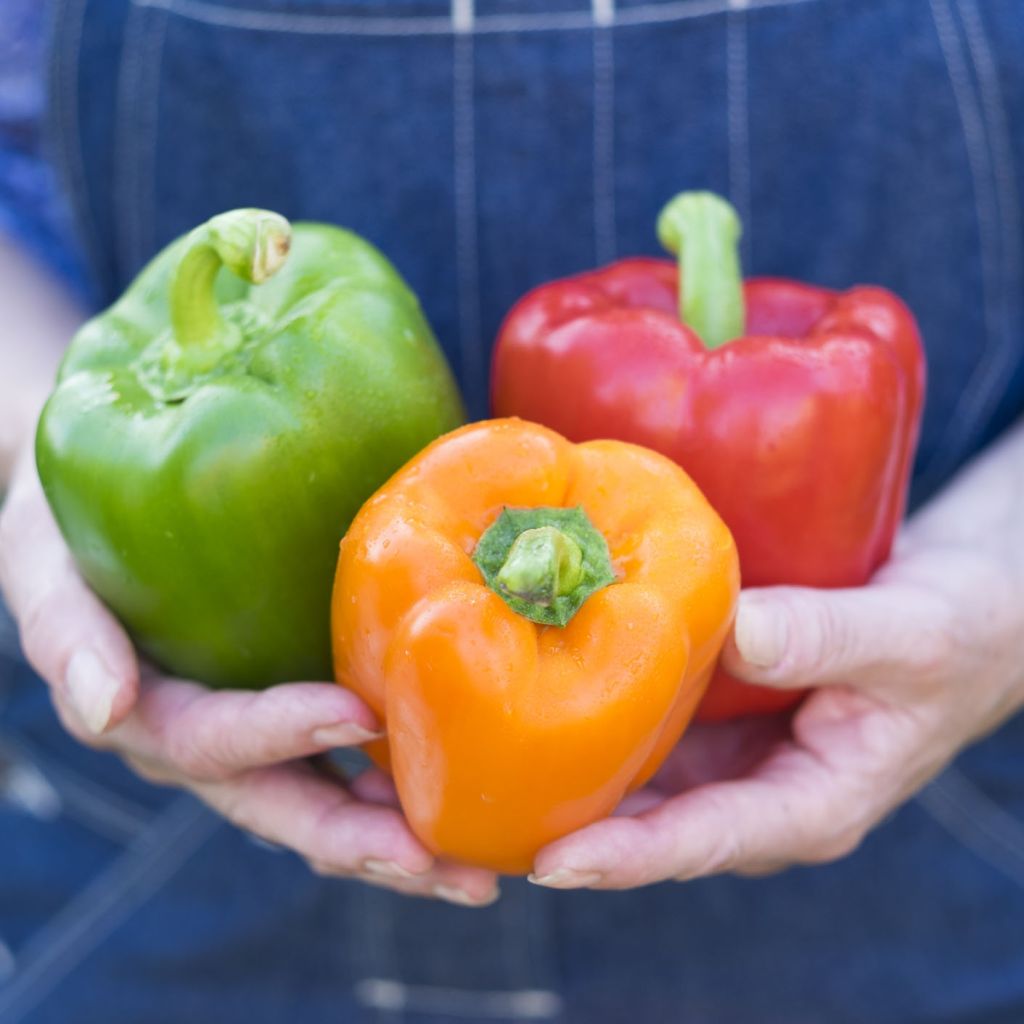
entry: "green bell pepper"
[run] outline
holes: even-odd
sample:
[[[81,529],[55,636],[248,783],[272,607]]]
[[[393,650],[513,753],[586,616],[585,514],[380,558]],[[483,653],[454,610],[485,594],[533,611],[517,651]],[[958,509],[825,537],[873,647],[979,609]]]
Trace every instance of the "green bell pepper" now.
[[[218,686],[259,687],[290,679],[331,679],[329,608],[338,542],[361,504],[415,452],[465,419],[457,387],[415,297],[388,261],[365,240],[334,226],[289,222],[268,211],[245,209],[221,214],[170,245],[149,264],[115,305],[83,326],[71,343],[38,426],[36,460],[45,493],[84,579],[129,628],[141,650],[170,672]]]

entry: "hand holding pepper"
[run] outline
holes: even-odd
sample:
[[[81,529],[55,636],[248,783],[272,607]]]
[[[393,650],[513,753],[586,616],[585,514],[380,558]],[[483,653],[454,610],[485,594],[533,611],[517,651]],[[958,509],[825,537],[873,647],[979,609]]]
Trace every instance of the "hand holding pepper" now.
[[[246,830],[297,852],[320,873],[351,877],[418,895],[434,896],[464,905],[482,905],[496,898],[494,879],[488,872],[439,863],[412,834],[391,801],[390,787],[377,772],[368,772],[346,789],[337,778],[321,774],[305,759],[336,747],[362,743],[378,729],[373,713],[355,696],[332,683],[288,683],[256,693],[227,690],[216,692],[190,682],[158,676],[142,667],[124,630],[82,581],[46,504],[28,451],[24,452],[0,516],[0,583],[19,628],[28,661],[50,685],[52,698],[65,727],[84,744],[117,752],[145,778],[191,791],[221,815]]]
[[[784,716],[694,726],[647,790],[633,796],[630,814],[593,825],[542,850],[534,867],[541,883],[557,887],[626,888],[667,879],[685,879],[727,871],[758,875],[791,865],[831,861],[853,850],[869,830],[927,783],[963,748],[1024,707],[1024,671],[1021,658],[1024,614],[1024,426],[969,466],[951,486],[910,521],[890,562],[865,587],[829,591],[789,586],[745,591],[724,662],[734,675],[781,692],[818,686],[789,723]]]
[[[289,233],[279,217],[240,210],[218,218],[164,252],[111,315],[92,321],[65,363],[70,390],[92,388],[92,400],[68,405],[53,425],[62,444],[79,451],[66,469],[94,499],[72,514],[76,530],[113,502],[123,504],[114,529],[85,539],[85,562],[108,581],[121,570],[122,587],[141,585],[125,554],[131,545],[149,566],[156,590],[128,608],[140,635],[175,641],[178,668],[224,685],[317,676],[319,634],[327,632],[315,577],[332,575],[333,550],[345,520],[345,499],[317,501],[312,476],[342,484],[350,515],[388,465],[458,419],[456,398],[414,303],[381,256],[336,229],[298,228],[300,272],[284,292],[302,306],[282,329],[280,359],[247,376],[238,358],[273,345],[276,332],[260,332],[261,313],[236,301],[220,307],[214,282],[221,261],[256,282],[280,269]],[[64,725],[83,743],[118,752],[145,777],[191,791],[228,819],[263,837],[296,850],[319,870],[463,903],[489,902],[496,895],[488,873],[438,864],[409,831],[377,772],[363,775],[348,789],[304,759],[372,737],[377,720],[356,697],[332,684],[308,682],[272,687],[263,693],[211,692],[203,686],[144,670],[124,629],[82,579],[43,495],[25,434],[49,380],[45,371],[23,385],[26,412],[13,419],[10,405],[0,408],[0,441],[17,429],[20,458],[0,515],[0,578],[29,660],[47,683]],[[40,313],[62,305],[46,284],[25,273],[25,285],[4,295],[13,324],[53,358],[76,321],[70,310],[56,320]],[[163,478],[162,499],[149,505],[138,498],[148,482],[168,471],[168,443],[191,447],[193,469],[208,468],[190,543],[162,553],[164,529],[181,525],[182,485]],[[391,417],[377,398],[366,416],[349,371],[334,389],[323,368],[348,347],[364,355],[400,409]],[[439,414],[434,431],[418,435],[396,373]],[[349,433],[328,413],[310,435],[300,421],[318,401],[360,421]],[[252,604],[253,592],[265,595],[272,623],[230,614]],[[358,439],[360,429],[405,434],[398,448]],[[131,353],[149,341],[174,358],[140,365]],[[224,412],[226,432],[196,428],[203,409]],[[367,477],[346,474],[337,441],[370,470]],[[225,508],[226,482],[250,480],[233,512]],[[319,389],[295,392],[293,372],[304,367]],[[161,310],[169,281],[173,332],[166,332]],[[319,533],[325,558],[300,551]],[[362,315],[343,315],[345,301],[363,302]],[[237,295],[244,282],[224,276],[220,285]],[[242,541],[248,528],[276,548]],[[230,567],[217,573],[209,561],[223,555]],[[253,301],[273,304],[276,285]],[[291,453],[280,463],[274,453],[284,444]],[[276,631],[283,628],[289,643],[275,644]],[[255,324],[251,333],[237,332],[238,322]],[[167,395],[144,395],[140,382]],[[297,590],[281,584],[281,574],[290,575]],[[255,662],[255,678],[238,661]],[[294,515],[304,506],[316,522]],[[153,450],[167,457],[152,464]]]
[[[462,421],[461,402],[453,378],[416,299],[390,262],[365,240],[334,225],[289,221],[273,211],[245,208],[216,215],[158,253],[112,306],[83,325],[71,341],[36,431],[36,463],[46,497],[84,580],[128,629],[141,651],[166,669],[219,687],[258,688],[293,678],[324,678],[330,670],[330,641],[324,609],[330,597],[334,551],[345,528],[369,494],[421,446]]]
[[[924,366],[915,320],[897,296],[877,287],[857,287],[841,293],[795,281],[765,278],[742,281],[738,259],[739,219],[727,202],[711,193],[683,193],[667,205],[657,223],[659,237],[680,263],[636,258],[535,289],[516,305],[502,326],[493,364],[493,404],[496,415],[518,415],[552,427],[575,441],[610,437],[645,445],[677,461],[693,478],[737,538],[745,586],[788,584],[816,587],[860,586],[885,561],[902,515],[923,400]],[[718,671],[698,712],[698,719],[717,720],[780,709],[799,701],[800,694],[752,687]]]

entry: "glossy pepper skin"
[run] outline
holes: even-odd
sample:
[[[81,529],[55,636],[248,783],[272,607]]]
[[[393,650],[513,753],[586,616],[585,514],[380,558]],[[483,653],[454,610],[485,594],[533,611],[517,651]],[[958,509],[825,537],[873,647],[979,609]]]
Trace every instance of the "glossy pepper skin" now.
[[[169,246],[148,265],[115,305],[83,326],[72,342],[38,426],[36,453],[40,477],[60,528],[85,579],[129,628],[140,648],[166,670],[217,686],[258,687],[286,680],[330,678],[329,602],[338,540],[363,501],[414,452],[462,421],[462,407],[451,374],[414,297],[387,260],[367,242],[337,227],[311,223],[294,225],[268,211],[240,210],[221,215]]]
[[[680,223],[672,223],[680,208],[667,207],[658,231],[681,262],[637,258],[542,286],[520,300],[501,327],[493,364],[492,405],[495,415],[519,415],[548,425],[575,441],[609,436],[651,447],[685,467],[737,538],[745,587],[784,584],[832,588],[863,584],[887,558],[903,511],[924,396],[924,360],[916,322],[906,306],[893,294],[879,287],[858,287],[842,292],[781,279],[740,280],[735,251],[740,229],[729,207],[712,195],[693,194]],[[778,710],[800,699],[800,694],[745,685],[719,670],[697,715],[709,721]]]
[[[552,430],[514,419],[473,423],[435,442],[394,476],[361,510],[341,544],[332,611],[336,678],[362,696],[381,715],[388,735],[368,749],[394,776],[404,813],[418,836],[437,854],[508,873],[526,873],[541,845],[610,813],[626,792],[647,780],[677,741],[700,700],[732,618],[739,585],[737,556],[730,533],[690,479],[673,462],[643,448],[611,440],[573,446]],[[486,580],[472,558],[506,507],[559,517],[580,506],[610,558],[614,582],[596,587],[564,626],[540,624],[519,613]],[[529,573],[505,573],[513,582]]]

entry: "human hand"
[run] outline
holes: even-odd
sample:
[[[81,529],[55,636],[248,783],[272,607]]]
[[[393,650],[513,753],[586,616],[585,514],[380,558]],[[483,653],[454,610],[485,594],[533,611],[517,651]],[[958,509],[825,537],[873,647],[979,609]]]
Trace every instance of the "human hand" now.
[[[628,798],[616,817],[597,823],[547,846],[536,858],[533,880],[557,888],[626,888],[669,879],[683,880],[726,871],[757,876],[796,864],[828,862],[852,851],[868,831],[933,777],[966,745],[987,733],[1024,705],[1024,428],[978,462],[907,526],[890,563],[864,588],[828,591],[776,586],[743,593],[733,636],[723,656],[726,669],[740,678],[778,688],[818,687],[794,714],[692,727],[647,789]]]
[[[25,656],[49,685],[53,702],[64,726],[83,743],[119,753],[143,778],[189,790],[237,826],[301,854],[319,874],[354,877],[410,894],[433,896],[463,905],[486,905],[498,897],[495,879],[490,872],[438,862],[412,834],[397,807],[393,788],[384,774],[372,769],[347,786],[308,759],[336,747],[359,744],[374,736],[377,726],[371,711],[351,693],[332,683],[293,683],[258,692],[212,691],[190,682],[166,678],[141,666],[124,630],[80,578],[45,501],[29,452],[24,452],[0,516],[0,583],[19,628]]]

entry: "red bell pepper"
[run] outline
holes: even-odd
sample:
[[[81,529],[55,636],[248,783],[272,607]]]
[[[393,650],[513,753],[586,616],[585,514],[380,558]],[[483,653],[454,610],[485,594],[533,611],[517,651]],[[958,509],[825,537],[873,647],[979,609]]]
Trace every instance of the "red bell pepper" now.
[[[841,292],[788,280],[765,278],[742,281],[738,260],[739,220],[729,203],[709,193],[683,193],[662,210],[658,236],[679,262],[647,258],[624,259],[608,267],[541,286],[521,299],[508,315],[499,334],[492,371],[492,403],[495,416],[515,415],[545,424],[575,441],[611,437],[645,445],[673,458],[691,475],[732,530],[738,546],[745,587],[784,584],[835,588],[863,584],[887,558],[904,509],[924,396],[924,356],[915,319],[898,297],[880,287],[857,287]],[[793,704],[801,695],[746,685],[718,670],[698,714],[708,721],[777,710]]]

